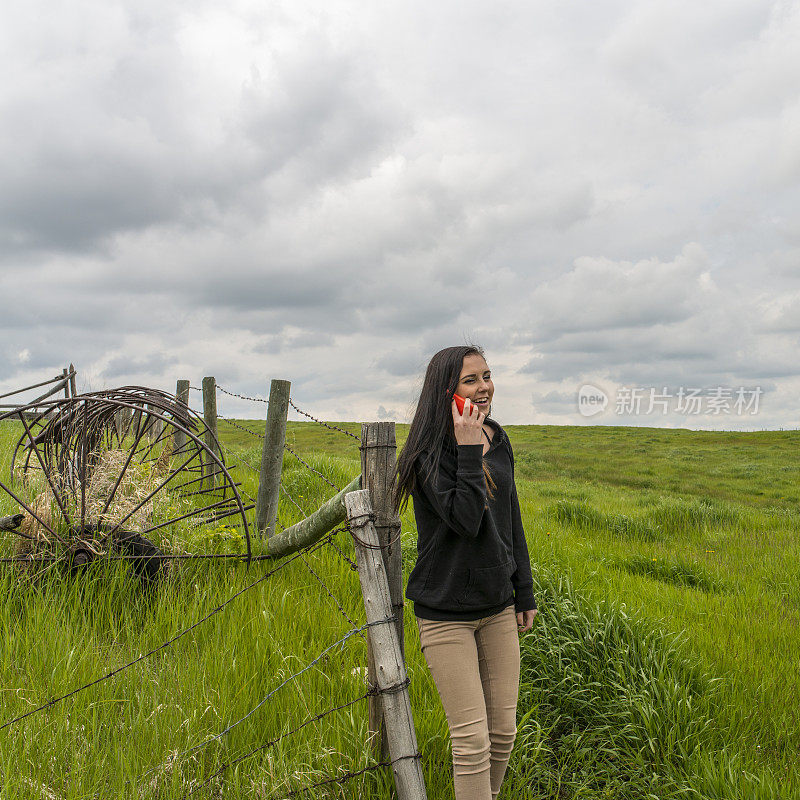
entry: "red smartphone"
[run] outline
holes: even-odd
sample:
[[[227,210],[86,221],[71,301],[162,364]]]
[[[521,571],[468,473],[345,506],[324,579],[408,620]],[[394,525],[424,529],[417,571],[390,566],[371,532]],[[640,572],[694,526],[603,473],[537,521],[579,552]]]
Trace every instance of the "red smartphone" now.
[[[464,411],[465,398],[464,398],[459,395],[454,393],[453,398],[456,403],[457,409],[459,413],[463,415]]]

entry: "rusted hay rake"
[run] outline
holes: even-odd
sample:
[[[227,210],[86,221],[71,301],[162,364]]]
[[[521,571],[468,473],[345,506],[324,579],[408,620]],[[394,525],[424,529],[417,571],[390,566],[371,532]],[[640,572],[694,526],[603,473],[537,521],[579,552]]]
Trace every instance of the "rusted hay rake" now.
[[[174,556],[189,556],[211,526],[219,529],[222,519],[227,537],[237,539],[243,558],[251,559],[251,546],[245,506],[216,439],[201,417],[171,394],[143,387],[131,386],[47,402],[47,408],[24,406],[0,415],[0,421],[16,420],[24,429],[14,449],[7,483],[0,479],[0,490],[17,503],[22,513],[0,518],[0,529],[18,534],[17,558],[22,561],[68,560],[72,564],[85,563],[99,556],[131,559],[138,574],[154,576],[164,560]]]

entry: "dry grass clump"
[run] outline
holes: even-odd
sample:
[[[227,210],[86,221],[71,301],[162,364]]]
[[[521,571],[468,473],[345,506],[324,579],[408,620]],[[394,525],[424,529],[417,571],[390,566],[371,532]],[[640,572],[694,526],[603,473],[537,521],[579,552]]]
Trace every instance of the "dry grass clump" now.
[[[126,450],[114,449],[101,452],[88,481],[86,497],[86,521],[90,526],[113,526],[123,523],[126,530],[139,532],[148,527],[153,518],[154,498],[146,499],[156,488],[166,473],[165,463],[160,458],[151,464],[138,464],[130,463],[117,487],[112,501],[106,510],[106,504],[119,478],[129,454]]]
[[[168,502],[167,492],[159,492],[147,499],[157,488],[169,472],[171,447],[166,445],[156,460],[141,465],[135,458],[125,467],[130,451],[123,449],[110,449],[93,454],[93,464],[86,487],[84,528],[96,531],[119,526],[127,531],[140,532],[151,526],[157,504]],[[58,529],[63,526],[63,517],[52,490],[41,469],[30,466],[27,472],[27,483],[41,489],[29,504],[39,519],[26,513],[20,528],[21,537],[17,538],[17,553],[21,555],[49,549],[55,543],[47,525],[65,538],[70,538]],[[74,524],[80,524],[80,504],[81,492],[80,481],[74,480],[74,489],[62,493],[67,502],[69,514]],[[102,536],[96,541],[86,542],[99,550],[102,546]],[[57,487],[64,482],[59,478],[52,478]],[[106,505],[113,490],[114,494],[110,504]]]
[[[35,497],[30,506],[36,517],[26,513],[19,529],[23,537],[17,537],[16,548],[18,554],[26,554],[51,544],[52,536],[45,526],[46,525],[55,530],[55,521],[58,517],[56,503],[52,490],[48,487]]]

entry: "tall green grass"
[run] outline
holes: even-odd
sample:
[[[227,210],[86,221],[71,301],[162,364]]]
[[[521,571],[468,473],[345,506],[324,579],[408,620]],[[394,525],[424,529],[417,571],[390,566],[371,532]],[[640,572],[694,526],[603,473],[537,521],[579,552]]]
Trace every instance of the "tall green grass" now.
[[[501,798],[721,798],[765,800],[800,796],[800,721],[798,715],[800,640],[800,520],[787,480],[797,479],[796,432],[710,436],[703,432],[509,426],[517,458],[517,480],[540,608],[533,630],[523,636],[518,736]],[[248,713],[282,682],[350,630],[350,624],[299,558],[174,644],[113,678],[0,732],[0,795],[11,798],[180,798],[223,765],[323,711],[363,694],[366,644],[354,635],[220,740],[211,737]],[[78,580],[54,568],[32,587],[7,567],[0,574],[0,723],[114,668],[169,639],[274,565],[189,563],[177,563],[154,593],[142,595],[125,564],[96,564]],[[240,762],[195,797],[268,798],[374,762],[367,740],[366,702],[361,701]],[[449,745],[444,713],[422,656],[410,602],[404,610],[410,691],[429,798],[453,800]],[[356,442],[310,423],[289,423],[289,444],[336,485],[343,486],[360,471]],[[287,527],[320,505],[334,490],[286,454],[282,484],[299,509],[282,493],[279,518]],[[358,626],[365,621],[357,575],[336,551],[327,547],[305,557]],[[378,771],[311,794],[315,797],[392,797],[392,776]],[[236,472],[246,493],[255,494],[256,476],[243,462],[259,465],[259,443],[239,431],[223,429],[224,441],[243,460]],[[411,507],[403,517],[403,561],[406,577],[414,562],[415,526]],[[0,470],[5,471],[12,431],[0,427]],[[347,557],[354,553],[345,534],[336,540]],[[0,515],[16,508],[0,496]],[[397,426],[400,446],[408,428]]]
[[[721,724],[716,711],[722,698],[718,681],[703,668],[684,640],[625,612],[617,601],[592,602],[566,577],[549,570],[536,569],[537,594],[542,607],[535,636],[525,637],[522,647],[521,710],[517,746],[507,781],[508,797],[524,798],[584,797],[697,798],[713,797],[745,799],[777,796],[775,777],[765,770],[761,776],[745,772],[736,753],[726,752],[725,724]],[[733,770],[737,781],[725,784],[723,793],[717,791],[720,771]]]

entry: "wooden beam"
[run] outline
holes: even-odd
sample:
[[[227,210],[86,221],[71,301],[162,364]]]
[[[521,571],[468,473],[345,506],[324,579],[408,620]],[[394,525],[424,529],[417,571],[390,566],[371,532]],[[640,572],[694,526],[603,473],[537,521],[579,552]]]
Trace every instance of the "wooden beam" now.
[[[267,543],[267,551],[269,555],[280,556],[290,554],[319,541],[323,536],[345,520],[346,516],[344,497],[348,493],[361,488],[361,475],[355,478],[343,489],[308,517],[269,539]]]

